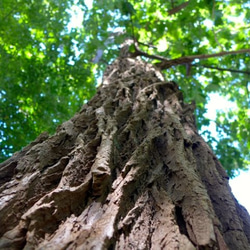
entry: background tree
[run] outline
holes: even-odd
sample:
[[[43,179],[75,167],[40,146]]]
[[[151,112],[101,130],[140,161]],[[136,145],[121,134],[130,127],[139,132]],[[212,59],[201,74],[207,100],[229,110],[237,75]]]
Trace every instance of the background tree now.
[[[27,0],[13,1],[3,0],[0,4],[0,46],[1,54],[0,64],[1,108],[0,112],[1,120],[0,126],[1,136],[1,161],[33,140],[43,131],[54,132],[57,125],[71,116],[82,106],[83,101],[89,99],[95,91],[95,87],[93,73],[93,64],[89,63],[92,55],[83,53],[79,54],[81,49],[77,40],[84,41],[84,32],[73,28],[69,29],[68,26],[71,16],[69,12],[75,1],[25,1]],[[82,1],[82,8],[85,8],[84,2]]]

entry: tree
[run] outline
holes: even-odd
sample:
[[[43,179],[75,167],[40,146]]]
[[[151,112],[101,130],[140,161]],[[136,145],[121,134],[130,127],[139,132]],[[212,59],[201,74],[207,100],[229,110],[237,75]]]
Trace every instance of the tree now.
[[[184,94],[185,102],[195,100],[197,125],[199,130],[203,127],[204,134],[230,176],[235,176],[237,169],[247,169],[249,165],[250,136],[249,119],[249,46],[249,21],[250,11],[248,1],[208,1],[204,0],[196,2],[188,1],[163,1],[159,0],[149,1],[109,1],[95,0],[90,10],[83,0],[47,1],[36,2],[29,0],[2,0],[0,6],[0,48],[1,52],[0,91],[1,102],[0,117],[1,148],[0,161],[4,160],[36,138],[43,130],[53,134],[57,126],[72,116],[95,92],[96,79],[100,78],[106,65],[117,57],[118,48],[123,41],[129,37],[137,40],[136,52],[147,57],[154,63],[161,63],[163,58],[176,61],[170,63],[171,67],[162,71],[168,79],[176,81]],[[209,99],[209,94],[215,92],[236,103],[238,109],[218,113],[215,121],[210,121],[203,115],[206,111],[205,105]],[[204,128],[212,122],[216,123],[220,138],[212,138],[209,130]],[[83,20],[82,25],[74,26],[69,23],[75,10],[77,10],[77,20]]]
[[[163,75],[153,66],[138,59],[126,58],[119,58],[105,71],[103,84],[93,98],[71,119],[60,126],[54,136],[43,134],[35,141],[1,165],[1,232],[0,249],[7,249],[175,249],[250,249],[250,218],[246,210],[234,198],[229,188],[227,174],[209,147],[198,133],[195,124],[193,104],[184,104],[182,94],[175,82],[165,81]]]
[[[0,231],[1,237],[0,244],[1,248],[55,248],[97,248],[145,249],[149,248],[212,249],[249,249],[250,241],[250,219],[245,209],[237,203],[228,186],[228,176],[219,161],[210,148],[198,134],[197,129],[206,121],[202,118],[205,100],[204,94],[209,92],[216,83],[201,85],[201,75],[205,78],[212,77],[218,80],[224,71],[243,74],[240,78],[244,84],[247,80],[247,66],[249,49],[238,44],[238,39],[248,42],[245,29],[228,41],[223,41],[223,36],[217,33],[219,27],[221,34],[232,29],[232,24],[227,28],[224,23],[229,10],[225,3],[205,2],[164,3],[160,8],[161,1],[157,1],[153,4],[148,1],[111,1],[104,5],[102,1],[94,1],[92,10],[85,12],[83,34],[85,38],[83,45],[84,53],[100,66],[97,73],[117,55],[117,45],[129,37],[132,38],[132,46],[124,46],[120,57],[105,70],[102,86],[98,88],[95,96],[71,119],[59,126],[55,135],[42,134],[33,142],[0,165],[1,195]],[[246,121],[246,100],[240,107],[241,120],[234,122],[232,127],[224,114],[223,126],[232,133],[219,146],[227,141],[230,150],[225,152],[237,152],[241,149],[247,149],[247,123],[237,131],[232,129]],[[56,53],[55,62],[62,61],[61,67],[80,70],[79,58],[75,57],[73,65],[69,62],[71,46],[65,55],[67,59],[60,61],[63,56],[62,52]],[[204,32],[206,28],[203,24],[210,14],[214,17],[213,38],[209,35],[206,44]],[[247,95],[246,86],[238,86],[231,89],[230,93],[241,100]],[[22,24],[31,14],[17,15],[14,8],[10,8],[10,21],[16,20]],[[23,53],[29,59],[27,65],[44,53],[50,45],[50,40],[42,39],[47,47],[31,58],[25,49]],[[53,67],[52,77],[45,81],[50,86],[54,81],[56,86],[65,81],[55,81],[59,64]],[[7,44],[1,43],[2,49],[7,60],[13,45],[6,40]],[[192,41],[188,27],[188,22],[183,23],[185,10],[190,15],[192,30]],[[95,67],[90,62],[85,65],[87,82]],[[155,46],[159,52],[159,44],[164,43],[171,47],[159,53],[152,53]],[[53,1],[52,11],[43,13],[60,13],[58,1]],[[236,135],[244,140],[234,149],[231,144]],[[165,40],[160,31],[168,28],[169,41]],[[241,4],[232,2],[235,13],[239,12]],[[45,1],[38,9],[50,9],[50,4]],[[248,5],[243,3],[245,18],[249,14]],[[62,38],[59,43],[51,44],[52,51],[57,51]],[[52,57],[47,59],[40,66],[53,62]],[[17,77],[17,84],[10,85],[16,87],[23,82]],[[39,27],[32,34],[43,34]],[[199,60],[209,59],[213,59],[201,65]],[[223,94],[225,85],[222,80],[220,89]],[[62,25],[58,36],[65,35]],[[24,106],[27,113],[33,114],[26,104]],[[20,107],[20,100],[27,102],[29,98],[18,98]],[[160,70],[171,79],[166,81]],[[230,174],[234,167],[225,166]],[[226,80],[235,82],[231,74]],[[3,90],[0,95],[7,96],[8,91]],[[147,62],[148,57],[158,68]],[[236,158],[236,163],[241,163],[239,154]],[[243,88],[245,92],[242,98],[239,94]],[[239,64],[239,70],[230,67]],[[218,51],[217,47],[223,46],[223,51]],[[165,6],[169,14],[163,14]],[[216,45],[209,47],[213,39]],[[189,104],[184,104],[193,99],[196,101]],[[144,60],[134,59],[140,55]],[[235,160],[233,155],[226,160]],[[4,81],[10,79],[3,74]],[[199,34],[194,32],[198,26]],[[124,27],[123,31],[114,30]],[[196,122],[193,114],[196,110]],[[7,98],[3,101],[9,105]],[[17,55],[19,50],[13,49]],[[30,29],[25,26],[28,34]],[[71,73],[65,80],[70,79]],[[235,118],[233,114],[228,118]],[[111,35],[110,28],[114,29]],[[7,127],[3,121],[2,126]],[[173,76],[178,71],[179,75]],[[29,48],[35,48],[34,44]]]
[[[83,105],[83,100],[87,100],[95,93],[95,89],[93,69],[94,65],[87,62],[91,59],[91,54],[82,56],[77,54],[76,49],[80,50],[77,40],[84,41],[84,32],[68,26],[71,16],[69,11],[74,4],[73,0],[34,1],[28,0],[15,1],[3,0],[0,4],[0,65],[1,69],[0,74],[0,92],[1,104],[0,115],[1,119],[0,126],[1,139],[0,154],[0,160],[1,162],[36,138],[41,132],[46,131],[50,133],[54,133],[56,127],[62,122],[70,118]],[[82,9],[85,9],[84,1],[79,1],[82,5]]]

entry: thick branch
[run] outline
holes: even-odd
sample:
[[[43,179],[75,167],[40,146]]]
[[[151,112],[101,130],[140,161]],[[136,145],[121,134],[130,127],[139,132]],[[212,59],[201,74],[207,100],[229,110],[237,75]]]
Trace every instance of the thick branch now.
[[[202,60],[210,58],[219,57],[228,55],[241,54],[246,53],[250,53],[250,49],[240,49],[242,50],[232,51],[223,51],[218,53],[210,54],[194,55],[190,56],[186,56],[174,59],[169,60],[165,58],[166,59],[159,59],[164,57],[154,56],[151,55],[147,57],[160,60],[162,61],[160,63],[156,63],[156,66],[161,69],[166,69],[176,65],[186,64],[187,63],[191,63],[196,59]],[[144,52],[143,54],[140,55],[146,56]]]
[[[228,55],[241,54],[246,53],[250,53],[250,49],[244,49],[233,51],[223,51],[218,53],[210,54],[195,55],[189,56],[180,57],[175,59],[170,59],[170,60],[162,56],[156,55],[151,55],[141,50],[140,49],[136,40],[135,42],[135,51],[133,54],[133,56],[144,56],[148,58],[159,60],[162,62],[160,62],[155,64],[158,68],[162,69],[166,69],[176,65],[187,64],[191,63],[196,59],[202,60],[210,58],[219,57]]]
[[[175,59],[168,59],[165,57],[157,55],[151,55],[141,50],[138,46],[139,42],[135,40],[134,43],[135,48],[135,52],[131,55],[135,57],[138,56],[144,56],[148,58],[159,60],[162,62],[160,62],[155,64],[158,68],[163,69],[167,69],[173,66],[184,64],[189,64],[189,65],[196,59],[202,60],[210,58],[226,56],[227,55],[233,55],[237,54],[250,53],[250,49],[244,49],[233,51],[223,51],[218,53],[210,54],[195,55],[189,56],[180,57]],[[225,69],[211,66],[203,65],[199,65],[203,67],[220,70],[223,71],[228,71],[237,73],[250,74],[250,72],[237,70],[229,69]],[[200,66],[196,64],[195,64],[195,65]]]

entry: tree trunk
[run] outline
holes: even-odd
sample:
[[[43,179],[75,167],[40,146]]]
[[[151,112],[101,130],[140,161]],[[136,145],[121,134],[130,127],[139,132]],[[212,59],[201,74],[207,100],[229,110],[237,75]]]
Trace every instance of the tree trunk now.
[[[151,65],[136,59],[119,58],[106,70],[103,83],[94,97],[70,120],[61,125],[54,136],[49,137],[45,132],[32,143],[3,163],[0,168],[0,237],[0,249],[184,249],[250,249],[250,219],[246,210],[238,204],[231,192],[226,173],[209,147],[197,133],[193,116],[194,104],[188,105],[183,103],[182,95],[175,83],[165,81],[160,73]]]

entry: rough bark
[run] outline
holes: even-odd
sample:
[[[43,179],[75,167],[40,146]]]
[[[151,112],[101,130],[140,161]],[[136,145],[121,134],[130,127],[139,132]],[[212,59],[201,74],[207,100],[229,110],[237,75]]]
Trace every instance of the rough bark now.
[[[197,132],[193,115],[194,105],[184,104],[181,93],[174,82],[165,81],[160,73],[152,66],[139,60],[127,58],[120,58],[107,68],[102,85],[95,96],[71,119],[60,126],[55,135],[50,137],[45,133],[32,143],[0,165],[0,237],[0,249],[185,249],[250,249],[250,219],[246,210],[238,204],[231,192],[226,173],[214,154]]]

